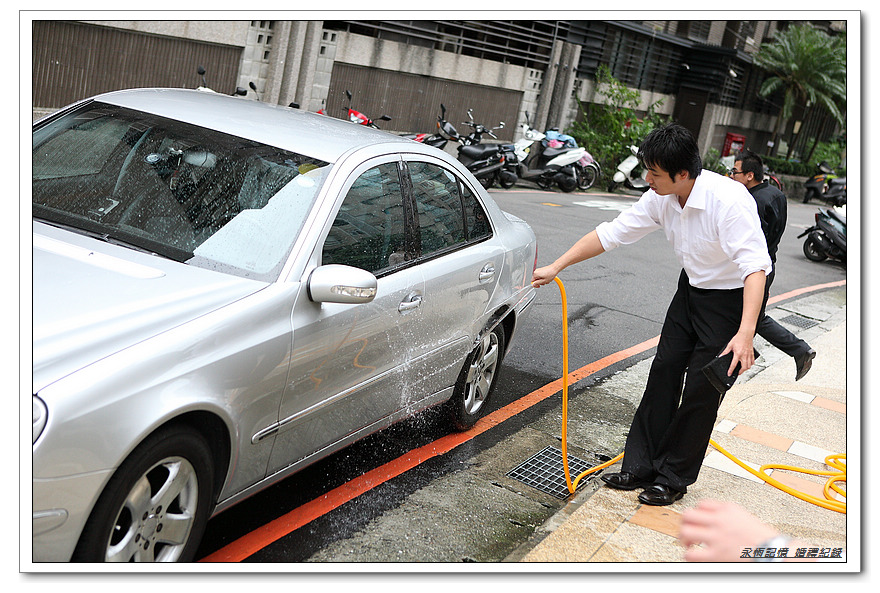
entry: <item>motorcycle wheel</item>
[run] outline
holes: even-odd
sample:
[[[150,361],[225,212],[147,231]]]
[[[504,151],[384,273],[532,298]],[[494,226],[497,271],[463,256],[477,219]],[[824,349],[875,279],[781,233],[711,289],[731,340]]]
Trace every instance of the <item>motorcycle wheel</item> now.
[[[772,175],[767,175],[767,179],[770,185],[774,186],[781,191],[784,191],[782,182],[776,177]]]
[[[488,190],[494,185],[495,175],[487,177],[479,177],[478,180],[483,187]]]
[[[584,190],[589,189],[596,181],[598,177],[598,171],[593,166],[579,167],[576,168],[577,180],[578,189]]]
[[[813,239],[808,236],[803,245],[803,251],[808,260],[816,262],[821,262],[827,260],[827,255],[821,250]]]
[[[615,192],[618,186],[618,184],[612,180],[613,181],[610,181],[607,187],[607,192],[611,193]]]
[[[549,179],[542,176],[536,179],[536,183],[541,189],[546,190],[550,190],[552,186],[552,179]]]
[[[498,183],[501,188],[505,189],[509,189],[515,185],[518,178],[513,172],[507,171],[502,171],[498,176]]]
[[[810,199],[816,194],[816,197],[819,197],[816,191],[812,188],[808,188],[805,192],[803,199],[803,203],[809,203]]]
[[[564,175],[564,176],[558,179],[557,184],[562,191],[568,193],[574,191],[578,187],[578,183],[576,179],[568,175]]]

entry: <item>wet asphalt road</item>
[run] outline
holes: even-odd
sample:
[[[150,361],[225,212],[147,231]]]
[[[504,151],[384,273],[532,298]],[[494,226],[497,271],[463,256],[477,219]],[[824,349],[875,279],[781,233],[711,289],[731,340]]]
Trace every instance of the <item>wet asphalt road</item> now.
[[[547,446],[559,447],[559,393],[553,394],[485,432],[386,481],[294,530],[280,526],[273,537],[260,535],[270,526],[285,521],[345,483],[448,434],[430,411],[371,436],[211,519],[198,558],[252,537],[258,544],[242,561],[250,563],[353,562],[501,562],[567,502],[508,477],[506,473]],[[680,270],[662,232],[655,232],[634,245],[615,250],[563,271],[569,313],[569,370],[576,369],[657,336]],[[539,241],[539,265],[548,264],[584,234],[633,203],[636,196],[542,192],[521,188],[491,193],[502,208],[528,221]],[[562,368],[560,291],[552,284],[541,288],[508,353],[489,411],[501,410],[560,377]],[[594,463],[619,453],[612,449],[627,429],[643,386],[609,391],[602,386],[606,379],[651,356],[650,349],[600,370],[572,387],[570,420],[581,448],[569,448],[569,454]],[[804,259],[797,233],[811,223],[817,206],[789,202],[789,227],[780,246],[777,277],[770,294],[780,294],[796,288],[845,279],[845,270],[837,264],[815,264]]]

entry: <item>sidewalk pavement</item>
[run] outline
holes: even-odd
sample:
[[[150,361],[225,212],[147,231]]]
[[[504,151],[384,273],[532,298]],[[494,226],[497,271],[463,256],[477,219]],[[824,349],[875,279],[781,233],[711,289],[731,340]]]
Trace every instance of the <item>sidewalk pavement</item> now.
[[[846,285],[797,298],[768,309],[768,313],[810,344],[818,352],[809,374],[795,383],[795,361],[757,337],[755,343],[761,356],[751,370],[742,376],[725,397],[711,438],[733,455],[757,469],[763,464],[778,463],[804,468],[828,470],[823,461],[827,455],[847,453],[846,328]],[[697,482],[690,486],[684,498],[668,506],[645,506],[636,499],[641,490],[623,491],[604,487],[601,479],[590,479],[567,505],[537,531],[531,540],[509,556],[506,561],[541,563],[682,563],[684,550],[677,539],[682,512],[706,498],[735,502],[778,529],[817,548],[847,548],[847,515],[809,503],[764,482],[733,463],[710,445]],[[773,469],[771,476],[795,489],[824,498],[822,487],[825,477]],[[856,527],[848,543],[858,546],[859,533]],[[645,376],[650,360],[639,363]],[[619,463],[603,471],[619,471]],[[622,383],[632,389],[633,381]],[[857,526],[858,516],[849,525]]]

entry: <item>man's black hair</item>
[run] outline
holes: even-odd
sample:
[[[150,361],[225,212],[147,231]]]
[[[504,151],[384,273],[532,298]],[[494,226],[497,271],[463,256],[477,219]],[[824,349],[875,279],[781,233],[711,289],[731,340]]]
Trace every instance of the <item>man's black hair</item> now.
[[[686,128],[674,122],[652,130],[642,142],[637,155],[643,165],[649,167],[658,167],[666,172],[673,178],[683,170],[687,170],[690,179],[696,179],[702,169],[702,162],[694,135]]]
[[[763,181],[763,160],[756,154],[750,150],[747,149],[740,152],[736,160],[742,162],[741,169],[743,173],[751,172],[754,176],[754,180],[759,183]]]

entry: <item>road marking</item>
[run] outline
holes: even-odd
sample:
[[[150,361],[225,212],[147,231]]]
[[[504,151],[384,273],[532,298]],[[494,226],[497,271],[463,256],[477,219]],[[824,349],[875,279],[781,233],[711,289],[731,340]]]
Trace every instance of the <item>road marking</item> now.
[[[298,507],[230,543],[200,560],[200,562],[240,562],[290,533],[378,486],[396,477],[428,460],[448,452],[550,397],[562,389],[562,377],[485,416],[470,431],[449,434],[421,447],[409,451],[397,458],[361,475],[313,500]],[[612,354],[569,373],[569,386],[611,365],[646,351],[659,343],[659,335],[648,340]],[[797,289],[770,299],[770,303],[817,290],[846,285],[846,280]]]
[[[625,211],[632,207],[633,203],[631,202],[620,202],[620,201],[597,198],[592,200],[573,202],[573,204],[593,208],[597,208],[603,210],[608,210]]]

